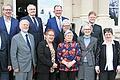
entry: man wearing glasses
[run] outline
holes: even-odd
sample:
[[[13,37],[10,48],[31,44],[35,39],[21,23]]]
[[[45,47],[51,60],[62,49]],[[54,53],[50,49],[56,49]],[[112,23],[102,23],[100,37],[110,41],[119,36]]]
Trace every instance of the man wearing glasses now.
[[[0,30],[4,32],[5,32],[5,33],[7,36],[9,43],[8,47],[9,46],[11,45],[11,40],[13,36],[19,32],[18,21],[18,20],[12,17],[12,11],[13,13],[12,8],[13,7],[9,4],[5,4],[7,5],[3,5],[2,8],[3,16],[0,17]],[[10,75],[10,80],[13,80],[13,73],[12,75],[13,71],[14,70],[9,69],[12,67],[8,66],[8,68]],[[8,64],[7,61],[6,64]],[[11,70],[11,71],[10,72],[10,70]]]

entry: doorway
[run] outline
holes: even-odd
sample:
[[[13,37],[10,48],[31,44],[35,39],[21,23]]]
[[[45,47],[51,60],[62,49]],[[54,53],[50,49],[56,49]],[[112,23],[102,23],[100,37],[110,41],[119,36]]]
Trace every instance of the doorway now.
[[[26,16],[27,14],[27,10],[26,9],[29,3],[30,4],[35,4],[33,5],[37,6],[37,0],[16,0],[16,16],[17,14],[16,18],[19,20],[21,19],[19,18]]]

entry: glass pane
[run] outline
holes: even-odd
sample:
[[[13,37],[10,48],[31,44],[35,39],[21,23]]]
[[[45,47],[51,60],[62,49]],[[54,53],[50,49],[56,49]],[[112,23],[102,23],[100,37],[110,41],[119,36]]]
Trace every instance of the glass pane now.
[[[118,25],[118,16],[119,12],[118,14],[119,10],[119,0],[110,0],[109,7],[109,14],[111,19],[114,19],[115,23],[115,25]]]
[[[53,9],[54,11],[54,6],[57,5],[61,5],[61,0],[38,0],[38,5],[39,3],[38,9],[38,13],[39,11],[38,16],[42,18],[43,24],[44,26],[46,24],[48,19],[54,16]]]

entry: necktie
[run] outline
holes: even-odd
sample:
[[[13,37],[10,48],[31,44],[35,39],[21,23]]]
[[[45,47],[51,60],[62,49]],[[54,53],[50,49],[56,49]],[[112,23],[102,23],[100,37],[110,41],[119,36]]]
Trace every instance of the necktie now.
[[[28,39],[28,38],[28,34],[25,35],[26,37],[27,44],[31,51],[31,49],[30,43]]]
[[[59,22],[58,29],[59,27],[60,33],[61,31],[61,22],[60,18],[58,18]]]
[[[32,17],[34,22],[34,24],[36,28],[36,30],[38,30],[37,21],[36,23],[35,17]]]

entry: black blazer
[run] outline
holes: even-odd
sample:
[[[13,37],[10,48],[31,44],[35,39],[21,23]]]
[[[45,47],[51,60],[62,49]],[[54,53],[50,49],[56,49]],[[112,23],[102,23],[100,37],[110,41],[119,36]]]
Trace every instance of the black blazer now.
[[[11,64],[11,63],[9,49],[9,41],[6,33],[0,31],[1,41],[0,55],[0,70],[3,71],[8,71],[7,67],[12,65]]]
[[[51,60],[51,53],[47,43],[45,39],[44,41],[41,41],[38,46],[37,51],[38,58],[37,65],[37,72],[42,73],[49,73],[50,67],[52,67],[53,64]],[[56,46],[53,42],[53,46],[56,52]],[[56,58],[56,60],[57,60],[57,59]]]
[[[98,51],[96,54],[96,66],[100,66],[100,71],[104,71],[106,63],[106,45],[104,44],[102,45],[100,45],[97,51]],[[120,65],[120,47],[119,42],[114,40],[114,43],[116,44],[112,44],[113,48],[113,67],[116,72],[116,70],[117,66]]]
[[[91,36],[92,36],[98,39],[98,42],[101,43],[103,42],[103,40],[102,27],[100,25],[96,24],[95,24],[91,27],[93,27],[93,32],[92,30]],[[82,27],[82,25],[79,33],[79,36],[85,35],[81,32]]]

